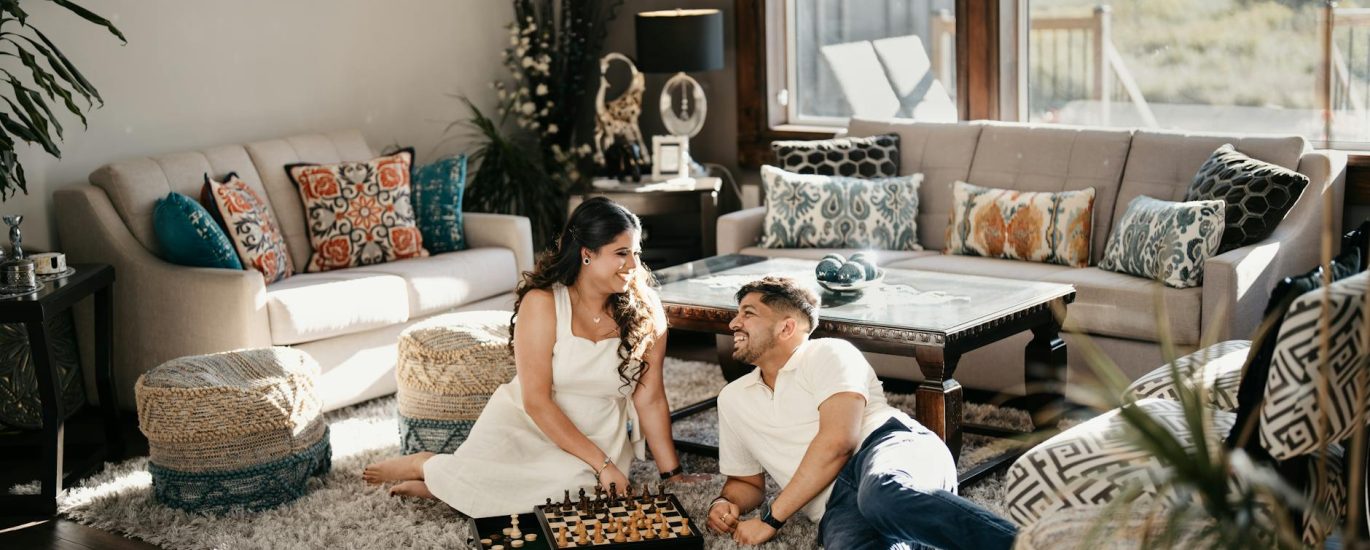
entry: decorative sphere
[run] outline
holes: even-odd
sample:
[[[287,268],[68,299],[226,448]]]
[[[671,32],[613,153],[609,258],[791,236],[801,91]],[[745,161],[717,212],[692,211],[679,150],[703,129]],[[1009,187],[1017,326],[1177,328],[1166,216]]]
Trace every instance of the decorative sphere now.
[[[848,259],[848,261],[853,261],[859,259],[865,259],[874,264],[877,260],[875,253],[867,251],[860,251],[852,254]]]
[[[836,275],[842,266],[842,264],[831,258],[825,258],[818,263],[815,272],[816,276],[819,281],[833,281]]]
[[[863,280],[872,280],[876,278],[877,272],[877,268],[872,260],[868,257],[854,257],[848,261],[848,263],[859,264],[863,269]]]
[[[864,267],[856,263],[849,262],[842,265],[838,271],[833,282],[844,284],[849,284],[862,281],[864,280]]]

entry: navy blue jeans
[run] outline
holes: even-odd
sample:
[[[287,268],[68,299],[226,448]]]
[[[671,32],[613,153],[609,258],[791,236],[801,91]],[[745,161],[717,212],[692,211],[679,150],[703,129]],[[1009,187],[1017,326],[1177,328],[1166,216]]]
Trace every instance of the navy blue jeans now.
[[[919,425],[910,426],[893,417],[867,438],[837,476],[819,528],[824,547],[829,550],[919,549],[923,548],[992,550],[1011,548],[1016,532],[1014,525],[978,505],[955,494],[957,482],[954,464],[945,444],[932,432]]]

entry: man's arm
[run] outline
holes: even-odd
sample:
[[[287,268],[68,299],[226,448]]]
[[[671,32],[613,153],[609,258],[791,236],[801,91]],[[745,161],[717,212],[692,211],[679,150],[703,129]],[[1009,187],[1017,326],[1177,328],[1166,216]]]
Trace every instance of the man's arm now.
[[[732,533],[739,520],[739,516],[759,506],[764,500],[764,473],[750,476],[730,476],[723,487],[719,498],[712,503],[706,513],[708,526],[717,533]]]

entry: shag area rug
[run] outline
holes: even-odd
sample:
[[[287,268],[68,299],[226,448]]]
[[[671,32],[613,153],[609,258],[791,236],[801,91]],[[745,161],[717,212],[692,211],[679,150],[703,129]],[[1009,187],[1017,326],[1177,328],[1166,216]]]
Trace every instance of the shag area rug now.
[[[367,486],[360,478],[366,464],[396,455],[399,451],[395,399],[388,397],[329,413],[333,454],[332,472],[312,480],[309,494],[291,503],[262,513],[237,512],[219,516],[193,514],[161,506],[154,499],[146,457],[106,465],[104,470],[59,495],[59,514],[74,521],[145,541],[170,549],[369,548],[468,548],[467,526],[458,513],[440,501],[389,497],[385,486]],[[670,359],[666,361],[665,376],[670,403],[676,408],[715,395],[725,384],[717,364]],[[966,421],[1026,430],[1031,422],[1023,411],[969,403],[965,408]],[[716,474],[709,480],[671,487],[691,515],[701,519],[704,507],[717,495],[725,478]],[[765,549],[808,549],[817,547],[817,526],[798,516]],[[962,472],[1005,450],[1013,441],[966,435],[959,467]],[[673,429],[678,439],[717,444],[716,412],[710,411],[676,423]],[[963,491],[963,495],[1002,515],[1003,474]],[[717,460],[681,453],[688,472],[717,472]],[[630,474],[635,483],[656,480],[656,468],[650,461],[637,461]],[[722,549],[739,548],[730,538],[709,534],[705,547]],[[890,403],[913,414],[914,396],[890,394]],[[35,483],[11,489],[20,492],[37,491]]]

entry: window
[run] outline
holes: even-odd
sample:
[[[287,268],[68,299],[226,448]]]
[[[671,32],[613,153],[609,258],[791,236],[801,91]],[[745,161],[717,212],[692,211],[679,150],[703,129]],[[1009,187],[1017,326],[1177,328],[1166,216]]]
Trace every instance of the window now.
[[[782,4],[784,49],[770,54],[768,61],[774,72],[784,74],[772,108],[784,125],[845,127],[849,116],[878,117],[915,117],[921,120],[957,121],[955,94],[954,0],[785,0]]]
[[[1180,2],[1097,0],[1029,0],[1025,60],[1026,120],[1072,124],[1246,133],[1301,134],[1320,146],[1370,145],[1370,10],[1357,6],[1368,2],[1323,2],[1304,0],[1215,0],[1204,2]]]

